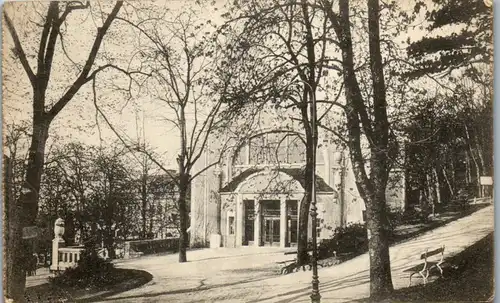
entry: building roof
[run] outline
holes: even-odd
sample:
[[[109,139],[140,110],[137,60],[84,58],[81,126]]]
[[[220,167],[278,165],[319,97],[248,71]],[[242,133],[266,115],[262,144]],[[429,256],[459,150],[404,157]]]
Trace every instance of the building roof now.
[[[264,168],[249,168],[233,178],[229,183],[220,190],[220,192],[234,192],[240,183],[241,183],[253,174],[264,170]],[[302,187],[305,188],[305,183],[304,168],[277,168],[276,171],[282,172],[290,176],[301,184]],[[316,188],[317,192],[334,192],[334,189],[329,186],[322,178],[316,175]]]

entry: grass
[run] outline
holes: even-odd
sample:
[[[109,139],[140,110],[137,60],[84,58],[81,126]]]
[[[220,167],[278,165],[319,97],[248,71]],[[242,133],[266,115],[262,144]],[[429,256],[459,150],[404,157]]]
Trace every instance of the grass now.
[[[393,234],[389,239],[390,245],[398,244],[415,238],[424,233],[443,226],[451,222],[470,215],[479,210],[490,205],[488,202],[484,204],[469,204],[462,208],[456,209],[450,208],[437,213],[435,217],[429,218],[429,220],[425,222],[408,223],[397,226]],[[322,263],[329,262],[333,262],[335,265],[349,260],[367,252],[368,250],[366,246],[366,249],[344,254],[342,256],[334,257],[329,257],[321,259]]]
[[[145,271],[128,269],[122,269],[116,268],[112,271],[115,276],[114,280],[114,284],[103,287],[84,288],[78,287],[65,287],[55,286],[51,283],[47,283],[27,288],[25,294],[25,302],[82,302],[95,302],[103,298],[141,286],[152,280],[152,275]]]
[[[461,209],[452,209],[444,210],[438,213],[435,217],[431,218],[426,222],[423,222],[411,224],[403,224],[397,227],[396,228],[394,234],[390,239],[391,245],[393,245],[414,238],[419,235],[428,231],[432,230],[469,215],[481,209],[490,205],[490,204],[471,204]]]
[[[462,252],[445,260],[446,267],[443,278],[439,278],[433,282],[426,285],[421,284],[411,287],[396,290],[390,297],[382,302],[492,302],[494,291],[494,241],[493,232],[487,236]],[[371,302],[370,298],[359,302]]]

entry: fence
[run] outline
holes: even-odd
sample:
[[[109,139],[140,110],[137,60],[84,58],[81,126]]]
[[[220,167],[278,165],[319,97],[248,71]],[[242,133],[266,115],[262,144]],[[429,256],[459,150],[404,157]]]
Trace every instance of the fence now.
[[[57,263],[51,265],[50,269],[54,271],[62,271],[68,268],[72,267],[76,267],[78,260],[80,260],[82,253],[84,249],[83,247],[62,247],[58,249],[58,254]]]
[[[126,241],[124,244],[124,258],[126,259],[136,257],[143,255],[153,254],[167,252],[175,252],[178,250],[179,238],[177,237],[169,237],[171,238],[162,239],[142,240]]]

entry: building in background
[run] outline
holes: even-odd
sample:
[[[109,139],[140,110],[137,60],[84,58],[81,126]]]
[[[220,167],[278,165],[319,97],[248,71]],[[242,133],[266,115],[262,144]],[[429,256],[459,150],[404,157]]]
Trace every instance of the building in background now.
[[[222,165],[211,167],[193,181],[191,192],[191,245],[208,245],[212,234],[221,234],[221,245],[225,247],[256,246],[268,246],[289,247],[297,244],[298,226],[300,204],[304,196],[305,146],[299,132],[280,131],[276,128],[260,128],[256,134],[225,153]],[[365,205],[358,193],[347,150],[339,146],[330,138],[320,133],[319,146],[317,150],[316,182],[318,215],[317,226],[312,228],[310,219],[308,234],[310,238],[313,230],[317,229],[318,239],[331,237],[336,227],[356,222],[364,223],[365,219]],[[387,193],[387,201],[391,208],[404,208],[404,181],[402,175],[395,171],[391,175]],[[205,161],[199,161],[197,169],[200,170],[208,166],[221,154],[210,149],[205,154]],[[214,141],[210,146],[220,146]]]

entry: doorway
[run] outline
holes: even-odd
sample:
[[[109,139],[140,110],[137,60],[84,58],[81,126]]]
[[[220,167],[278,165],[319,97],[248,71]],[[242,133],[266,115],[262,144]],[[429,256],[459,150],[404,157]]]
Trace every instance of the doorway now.
[[[280,246],[280,200],[261,200],[262,212],[262,227],[261,231],[262,237],[262,241],[264,246]]]
[[[278,218],[265,218],[264,223],[263,221],[264,226],[263,231],[263,238],[264,246],[279,246],[280,244],[280,219]]]

